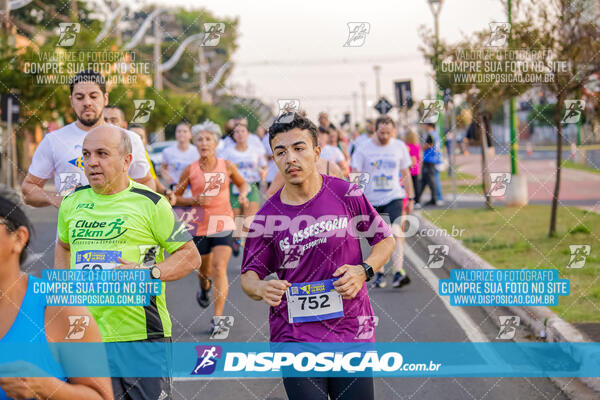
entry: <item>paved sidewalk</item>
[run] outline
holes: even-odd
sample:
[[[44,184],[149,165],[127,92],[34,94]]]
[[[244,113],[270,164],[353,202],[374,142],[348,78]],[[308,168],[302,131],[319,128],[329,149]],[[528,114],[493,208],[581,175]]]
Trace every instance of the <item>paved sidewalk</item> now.
[[[600,175],[585,171],[565,168],[561,174],[560,201],[578,202],[577,207],[592,211],[600,212]],[[556,160],[550,160],[520,159],[518,166],[520,175],[526,176],[530,202],[551,202],[555,183],[555,172]],[[476,181],[481,182],[481,156],[477,154],[470,154],[469,156],[457,155],[457,163],[459,171],[471,174],[477,177]],[[510,172],[510,157],[506,155],[497,155],[489,159],[489,172]],[[459,183],[474,183],[462,181]]]

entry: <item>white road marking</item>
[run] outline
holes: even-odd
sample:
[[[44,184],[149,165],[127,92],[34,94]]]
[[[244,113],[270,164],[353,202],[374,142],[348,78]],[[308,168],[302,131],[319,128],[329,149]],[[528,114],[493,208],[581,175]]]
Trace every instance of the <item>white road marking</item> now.
[[[463,330],[468,338],[470,342],[489,342],[489,340],[483,333],[477,324],[475,324],[468,314],[460,307],[450,305],[449,296],[438,296],[441,301]],[[405,254],[418,271],[430,285],[433,291],[437,294],[439,285],[439,278],[429,269],[423,267],[427,264],[422,260],[407,243],[405,246]]]

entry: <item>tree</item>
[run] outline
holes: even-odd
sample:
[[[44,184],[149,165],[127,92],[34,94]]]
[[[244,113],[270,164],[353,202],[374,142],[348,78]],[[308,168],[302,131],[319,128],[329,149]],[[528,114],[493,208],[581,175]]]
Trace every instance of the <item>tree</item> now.
[[[440,62],[438,69],[435,73],[435,78],[440,90],[449,89],[453,95],[464,94],[466,98],[466,102],[471,110],[474,125],[481,140],[482,164],[482,189],[485,200],[486,207],[492,208],[492,199],[489,193],[490,189],[487,140],[485,132],[487,125],[483,121],[485,115],[489,114],[498,108],[509,98],[520,95],[530,88],[532,84],[524,83],[503,83],[497,80],[476,80],[472,83],[465,83],[458,78],[460,74],[449,67],[471,58],[473,52],[485,51],[486,61],[491,63],[502,62],[502,52],[496,52],[489,46],[490,36],[490,31],[479,31],[464,37],[463,40],[453,45],[440,40],[438,47],[438,51]],[[523,23],[512,24],[512,47],[530,48],[533,38],[530,33],[527,24]],[[425,58],[431,65],[435,65],[435,36],[427,29],[422,26],[420,31],[424,44],[420,48]],[[522,73],[523,65],[519,65],[511,74],[516,75]]]
[[[556,57],[544,59],[547,70],[555,71],[553,81],[548,85],[548,89],[556,96],[556,111],[554,121],[557,134],[555,185],[553,193],[549,231],[550,238],[556,235],[556,225],[562,168],[563,120],[565,100],[581,91],[586,81],[591,74],[600,70],[600,30],[597,24],[599,16],[589,15],[596,9],[589,2],[578,0],[547,0],[542,7],[535,3],[530,4],[527,9],[527,14],[531,16],[529,22],[536,33],[537,39],[542,48],[552,51]],[[562,62],[559,69],[554,61]]]

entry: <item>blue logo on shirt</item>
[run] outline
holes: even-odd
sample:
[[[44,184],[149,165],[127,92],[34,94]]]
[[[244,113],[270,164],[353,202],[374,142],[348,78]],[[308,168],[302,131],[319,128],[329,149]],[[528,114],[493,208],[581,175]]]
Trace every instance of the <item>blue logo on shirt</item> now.
[[[376,160],[370,163],[370,167],[371,166],[377,169],[392,169],[396,168],[396,162],[392,160],[388,160],[380,159],[381,160]]]
[[[84,167],[83,161],[81,156],[68,161],[68,162],[78,168],[83,169]]]

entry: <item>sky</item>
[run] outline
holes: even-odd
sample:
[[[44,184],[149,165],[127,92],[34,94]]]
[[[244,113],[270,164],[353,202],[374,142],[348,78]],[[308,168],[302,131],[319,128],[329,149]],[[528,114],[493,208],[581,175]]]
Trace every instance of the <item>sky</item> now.
[[[423,99],[432,91],[431,68],[426,64],[420,50],[419,26],[425,25],[433,30],[433,18],[427,0],[368,1],[306,0],[298,2],[283,2],[274,0],[246,1],[204,0],[193,5],[208,9],[218,17],[239,17],[239,47],[233,58],[235,65],[231,78],[240,89],[238,94],[255,96],[276,107],[278,99],[298,99],[311,118],[316,118],[318,111],[328,111],[333,121],[340,121],[344,112],[354,112],[353,92],[358,93],[356,110],[362,118],[362,107],[360,81],[366,82],[367,113],[370,118],[377,113],[372,107],[376,100],[376,90],[374,65],[380,65],[381,94],[394,103],[393,80],[411,80],[415,99]],[[500,0],[444,0],[439,19],[440,37],[452,43],[475,31],[489,29],[489,22],[506,22],[505,10]],[[370,30],[362,47],[344,47],[348,34],[348,22],[369,22]],[[153,4],[189,6],[190,1],[174,0],[154,0]]]

